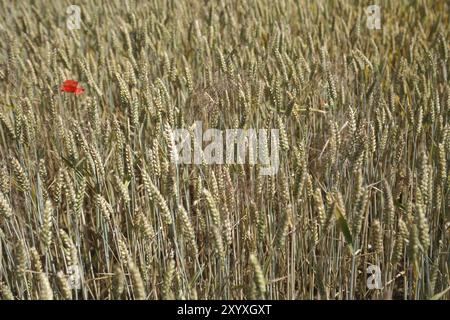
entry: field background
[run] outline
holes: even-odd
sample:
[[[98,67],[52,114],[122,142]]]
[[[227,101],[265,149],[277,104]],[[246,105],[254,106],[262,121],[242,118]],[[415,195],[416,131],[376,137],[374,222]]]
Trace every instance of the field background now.
[[[7,299],[449,299],[450,165],[449,1],[234,1],[105,1],[0,1],[0,298]],[[275,176],[259,176],[259,165],[175,165],[170,161],[172,128],[190,128],[195,121],[203,121],[203,128],[281,129],[280,169]],[[381,30],[368,30],[364,9],[373,3],[381,6]],[[66,7],[72,3],[81,6],[81,29],[70,31],[66,26]],[[81,96],[59,92],[65,79],[78,79],[86,90]],[[379,290],[366,287],[368,266],[380,267],[382,286]]]

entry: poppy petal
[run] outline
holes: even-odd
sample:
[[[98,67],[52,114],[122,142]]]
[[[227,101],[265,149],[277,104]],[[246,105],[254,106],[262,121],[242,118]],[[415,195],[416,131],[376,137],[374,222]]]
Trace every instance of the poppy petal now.
[[[79,95],[83,93],[84,92],[84,88],[80,87],[79,87],[74,91],[75,93],[75,95]]]
[[[65,80],[63,84],[63,86],[67,86],[76,87],[78,86],[78,82],[75,80]]]
[[[62,86],[61,91],[68,92],[75,92],[77,88],[76,87],[68,86]]]
[[[61,91],[66,92],[75,93],[75,95],[79,95],[83,93],[85,89],[80,86],[79,85],[78,81],[74,80],[65,80],[62,86],[61,87]]]

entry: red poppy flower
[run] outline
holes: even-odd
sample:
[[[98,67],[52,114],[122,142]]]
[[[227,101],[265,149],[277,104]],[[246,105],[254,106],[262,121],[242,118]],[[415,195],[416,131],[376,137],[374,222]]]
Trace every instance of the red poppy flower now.
[[[79,95],[83,93],[84,92],[84,88],[81,87],[77,81],[73,80],[65,80],[61,88],[61,91],[66,92],[75,93],[75,95]]]

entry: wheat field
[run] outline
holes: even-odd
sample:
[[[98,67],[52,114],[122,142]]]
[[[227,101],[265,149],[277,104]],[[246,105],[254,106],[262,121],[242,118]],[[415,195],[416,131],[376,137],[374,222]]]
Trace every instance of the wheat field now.
[[[445,1],[377,1],[381,9],[381,30],[367,28],[366,1],[310,1],[278,0],[175,1],[167,0],[135,1],[0,1],[0,299],[339,299],[449,299],[450,179],[449,3]],[[170,160],[175,148],[170,132],[177,127],[191,130],[195,121],[202,121],[204,128],[278,129],[280,133],[279,168],[275,175],[260,175],[260,164],[177,164]],[[68,29],[66,8],[73,3],[81,8],[81,29]],[[86,91],[78,95],[60,90],[66,79],[76,79]],[[369,267],[381,281],[375,289],[368,284]]]

